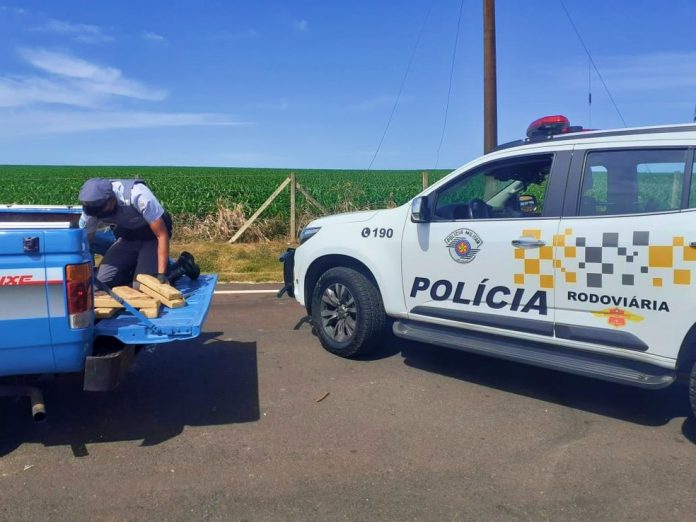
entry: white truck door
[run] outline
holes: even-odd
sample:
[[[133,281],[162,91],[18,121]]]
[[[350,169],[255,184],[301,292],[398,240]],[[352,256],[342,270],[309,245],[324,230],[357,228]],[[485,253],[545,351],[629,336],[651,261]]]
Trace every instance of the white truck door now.
[[[561,339],[594,345],[601,351],[635,351],[675,358],[684,337],[695,321],[696,248],[689,245],[696,241],[696,193],[694,189],[693,152],[685,148],[634,148],[630,149],[575,150],[569,187],[574,185],[579,197],[568,198],[561,225],[565,247],[556,249],[559,260],[556,300],[556,336]],[[692,189],[689,195],[689,179]]]
[[[406,309],[411,319],[470,329],[515,335],[552,336],[554,320],[554,275],[553,242],[558,230],[565,180],[570,160],[570,152],[530,154],[483,164],[461,174],[428,194],[429,221],[424,223],[406,222],[403,241],[403,284]]]

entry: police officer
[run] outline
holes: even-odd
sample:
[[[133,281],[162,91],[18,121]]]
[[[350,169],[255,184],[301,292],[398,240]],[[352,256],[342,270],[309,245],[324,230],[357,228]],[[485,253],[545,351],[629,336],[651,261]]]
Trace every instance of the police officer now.
[[[86,181],[80,190],[79,197],[83,210],[79,225],[86,229],[91,244],[99,224],[115,225],[114,234],[117,239],[109,248],[105,254],[97,274],[97,279],[110,287],[122,285],[129,285],[138,274],[156,275],[160,282],[167,282],[167,270],[169,259],[169,241],[171,234],[171,219],[155,196],[142,180],[129,179],[113,180],[98,178],[93,178]]]

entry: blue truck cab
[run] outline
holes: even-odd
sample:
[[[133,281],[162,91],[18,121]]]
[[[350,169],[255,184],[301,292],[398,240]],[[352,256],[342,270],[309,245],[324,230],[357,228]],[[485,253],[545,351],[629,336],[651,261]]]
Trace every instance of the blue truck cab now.
[[[191,339],[199,335],[209,309],[217,279],[216,275],[202,275],[194,281],[183,276],[175,285],[186,297],[186,306],[174,309],[163,308],[159,318],[148,319],[138,313],[125,310],[110,319],[94,320],[94,279],[93,258],[85,231],[79,228],[80,207],[61,207],[0,205],[0,378],[33,375],[84,372],[85,390],[108,390],[117,384],[139,346]]]

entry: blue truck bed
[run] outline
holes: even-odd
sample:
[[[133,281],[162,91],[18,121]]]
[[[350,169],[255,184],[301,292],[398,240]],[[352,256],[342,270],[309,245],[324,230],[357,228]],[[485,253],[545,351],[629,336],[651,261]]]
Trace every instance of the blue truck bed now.
[[[141,319],[124,310],[114,317],[98,321],[95,326],[95,335],[101,335],[114,337],[127,344],[156,344],[179,340],[187,340],[198,336],[207,315],[217,280],[217,275],[202,275],[195,281],[185,278],[176,283],[176,287],[185,295],[186,303],[184,307],[171,309],[163,307],[159,318],[147,320],[150,324],[144,323]]]

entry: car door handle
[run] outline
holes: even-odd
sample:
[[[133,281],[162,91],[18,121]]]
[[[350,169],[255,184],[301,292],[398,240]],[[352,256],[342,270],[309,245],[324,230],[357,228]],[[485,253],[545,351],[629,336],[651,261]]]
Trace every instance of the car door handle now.
[[[518,239],[512,240],[512,245],[517,248],[536,248],[540,247],[545,246],[546,243],[544,241],[531,238],[522,237]]]

